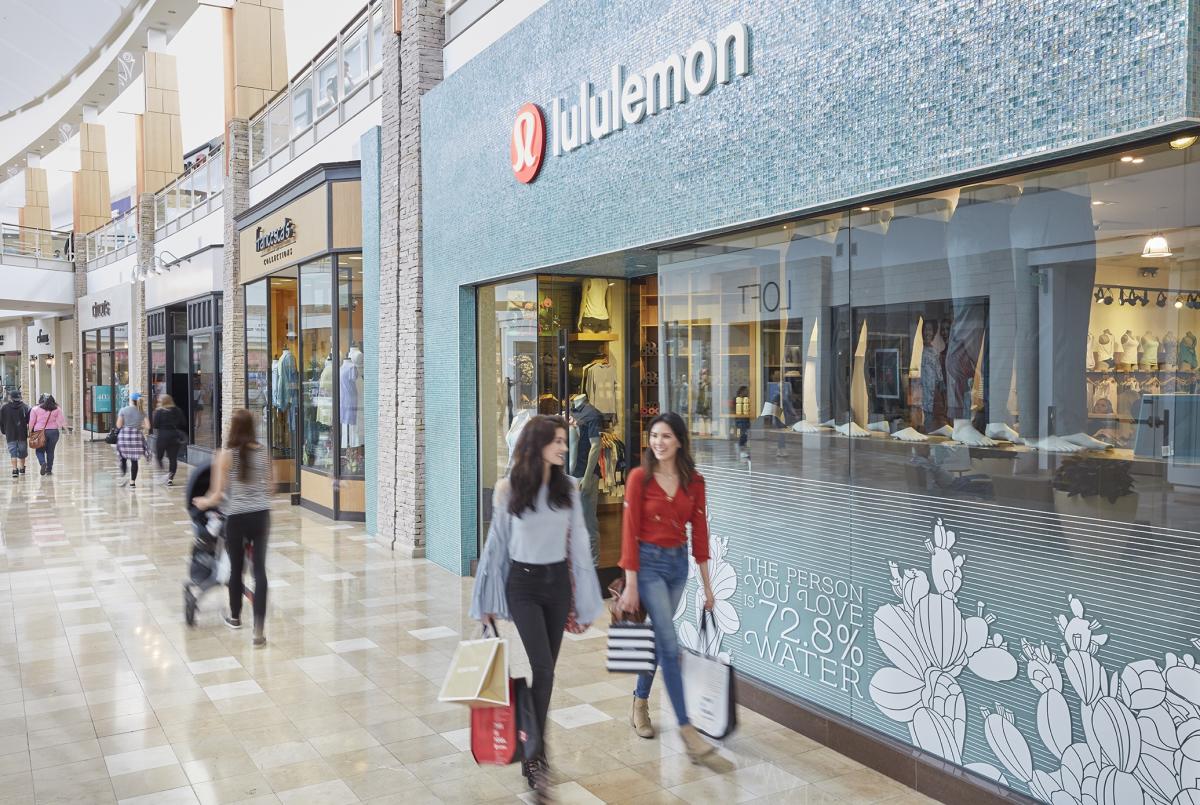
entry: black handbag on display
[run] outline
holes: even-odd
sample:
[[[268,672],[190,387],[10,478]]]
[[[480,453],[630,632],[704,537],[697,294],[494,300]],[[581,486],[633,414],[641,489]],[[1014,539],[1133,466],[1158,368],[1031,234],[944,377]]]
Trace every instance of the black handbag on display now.
[[[113,427],[109,432],[105,438],[105,442],[110,445],[117,445],[118,441],[119,428]]]

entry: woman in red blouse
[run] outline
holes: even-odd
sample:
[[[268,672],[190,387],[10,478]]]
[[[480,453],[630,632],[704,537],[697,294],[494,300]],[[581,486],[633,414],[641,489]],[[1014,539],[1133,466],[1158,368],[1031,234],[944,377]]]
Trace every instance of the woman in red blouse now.
[[[711,610],[715,604],[708,570],[709,548],[704,479],[697,473],[690,453],[687,427],[679,415],[669,411],[652,419],[649,429],[649,445],[638,468],[627,477],[620,567],[625,570],[626,585],[620,604],[622,611],[634,611],[641,605],[646,609],[654,628],[657,658],[689,757],[694,761],[713,751],[713,746],[703,740],[689,721],[686,710],[677,639],[673,618],[688,579],[688,524],[691,528],[692,554],[699,569],[706,598],[705,608]],[[647,701],[655,673],[639,673],[630,720],[638,736],[653,738]]]

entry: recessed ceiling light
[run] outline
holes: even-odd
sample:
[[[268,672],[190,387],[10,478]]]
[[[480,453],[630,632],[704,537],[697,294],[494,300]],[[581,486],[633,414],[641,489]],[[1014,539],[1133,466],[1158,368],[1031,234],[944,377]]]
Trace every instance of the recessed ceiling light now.
[[[1137,165],[1137,164],[1141,164],[1145,161],[1144,158],[1138,157],[1136,157],[1131,160],[1131,163]]]
[[[865,212],[866,211],[870,211],[872,207],[868,206],[864,206],[860,208],[860,210]]]
[[[1134,156],[1126,155],[1121,157],[1120,161],[1126,163],[1132,162],[1134,160]]]
[[[1170,148],[1177,150],[1182,150],[1187,148],[1196,143],[1199,138],[1195,135],[1186,135],[1174,139],[1169,142]]]
[[[1091,202],[1092,206],[1102,206],[1106,204],[1107,203],[1101,200],[1094,200]]]

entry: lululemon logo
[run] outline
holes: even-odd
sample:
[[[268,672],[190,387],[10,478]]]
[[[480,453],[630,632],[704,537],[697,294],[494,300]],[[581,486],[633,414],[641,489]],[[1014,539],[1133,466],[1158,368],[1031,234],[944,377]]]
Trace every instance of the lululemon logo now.
[[[518,112],[513,127],[510,148],[511,167],[517,180],[526,184],[533,181],[541,166],[545,143],[545,126],[541,111],[532,103],[526,103]]]

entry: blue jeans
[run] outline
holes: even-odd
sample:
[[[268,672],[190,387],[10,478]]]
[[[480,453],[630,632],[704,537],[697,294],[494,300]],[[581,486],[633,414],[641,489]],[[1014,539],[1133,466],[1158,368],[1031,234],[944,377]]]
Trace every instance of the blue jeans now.
[[[59,440],[60,434],[59,429],[45,429],[45,446],[36,450],[36,456],[40,464],[50,469],[53,467],[54,457],[56,446]]]
[[[685,589],[688,576],[687,545],[674,548],[664,548],[643,542],[638,544],[640,568],[637,577],[638,592],[641,604],[651,619],[655,636],[656,661],[663,675],[668,694],[680,726],[688,724],[680,661],[680,652],[673,616]],[[638,674],[635,696],[641,699],[648,699],[655,672],[642,672]]]

